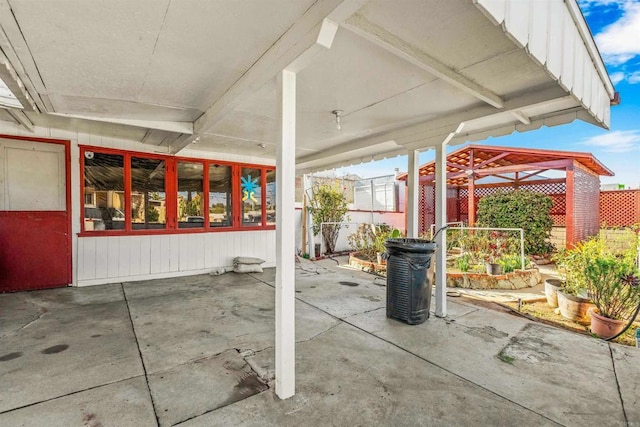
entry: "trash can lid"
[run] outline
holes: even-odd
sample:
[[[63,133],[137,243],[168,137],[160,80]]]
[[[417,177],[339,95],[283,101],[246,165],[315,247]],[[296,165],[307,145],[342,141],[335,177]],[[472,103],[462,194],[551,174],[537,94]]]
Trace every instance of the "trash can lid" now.
[[[432,241],[424,239],[408,238],[394,238],[390,239],[387,239],[384,246],[388,249],[392,248],[401,250],[407,252],[418,252],[422,253],[427,252],[434,252],[437,248],[437,244]]]

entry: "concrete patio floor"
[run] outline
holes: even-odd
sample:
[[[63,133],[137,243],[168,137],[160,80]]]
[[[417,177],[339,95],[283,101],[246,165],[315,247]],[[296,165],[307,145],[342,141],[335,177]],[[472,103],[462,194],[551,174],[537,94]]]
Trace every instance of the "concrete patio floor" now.
[[[0,426],[120,426],[351,425],[640,425],[640,350],[604,342],[450,298],[448,318],[431,318],[423,325],[411,326],[385,318],[385,288],[367,274],[339,267],[332,259],[314,263],[304,261],[298,265],[296,284],[297,395],[283,402],[276,397],[272,386],[274,363],[274,269],[261,274],[202,276],[0,295]]]

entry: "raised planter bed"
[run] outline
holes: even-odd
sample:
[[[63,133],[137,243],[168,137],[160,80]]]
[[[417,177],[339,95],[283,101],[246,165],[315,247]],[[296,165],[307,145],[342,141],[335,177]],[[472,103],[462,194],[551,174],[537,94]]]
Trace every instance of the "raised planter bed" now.
[[[386,264],[380,264],[372,262],[359,258],[357,252],[349,253],[349,264],[350,266],[364,271],[381,275],[386,275]]]
[[[535,268],[534,269],[520,270],[505,274],[497,275],[490,275],[482,273],[464,272],[447,272],[447,286],[471,289],[495,289],[510,290],[519,289],[536,286],[541,280],[541,276],[539,270]]]

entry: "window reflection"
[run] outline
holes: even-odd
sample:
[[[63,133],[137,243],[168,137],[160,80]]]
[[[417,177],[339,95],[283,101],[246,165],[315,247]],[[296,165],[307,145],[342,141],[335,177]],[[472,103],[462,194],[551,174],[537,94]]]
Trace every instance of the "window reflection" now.
[[[262,200],[261,177],[261,169],[253,168],[242,168],[241,172],[240,183],[242,202],[242,226],[260,226],[262,222]]]
[[[166,204],[165,181],[165,161],[158,159],[147,159],[131,157],[131,221],[133,230],[142,229],[164,229],[166,226]]]
[[[268,170],[266,173],[266,209],[267,225],[276,225],[276,174],[275,170]]]
[[[223,227],[232,225],[232,190],[231,167],[222,165],[213,164],[209,166],[209,222],[211,227]]]
[[[124,155],[97,153],[90,151],[84,151],[84,231],[119,230],[124,229]]]
[[[185,162],[180,161],[177,166],[178,182],[178,202],[177,206],[178,212],[178,228],[204,228],[203,197],[204,167],[203,163]]]

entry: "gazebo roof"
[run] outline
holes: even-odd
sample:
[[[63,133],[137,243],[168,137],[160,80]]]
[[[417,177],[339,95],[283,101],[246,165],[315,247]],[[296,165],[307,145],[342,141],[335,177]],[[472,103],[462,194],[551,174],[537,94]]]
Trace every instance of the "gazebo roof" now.
[[[449,184],[455,186],[467,186],[468,178],[472,173],[476,176],[487,176],[513,173],[518,172],[533,172],[527,176],[533,177],[535,172],[556,169],[564,169],[575,161],[596,175],[613,176],[613,172],[604,165],[592,153],[565,151],[478,145],[468,145],[451,153],[447,157],[447,176]],[[421,182],[432,182],[435,177],[435,160],[420,166],[419,173]],[[397,179],[406,180],[407,175],[403,174]]]

